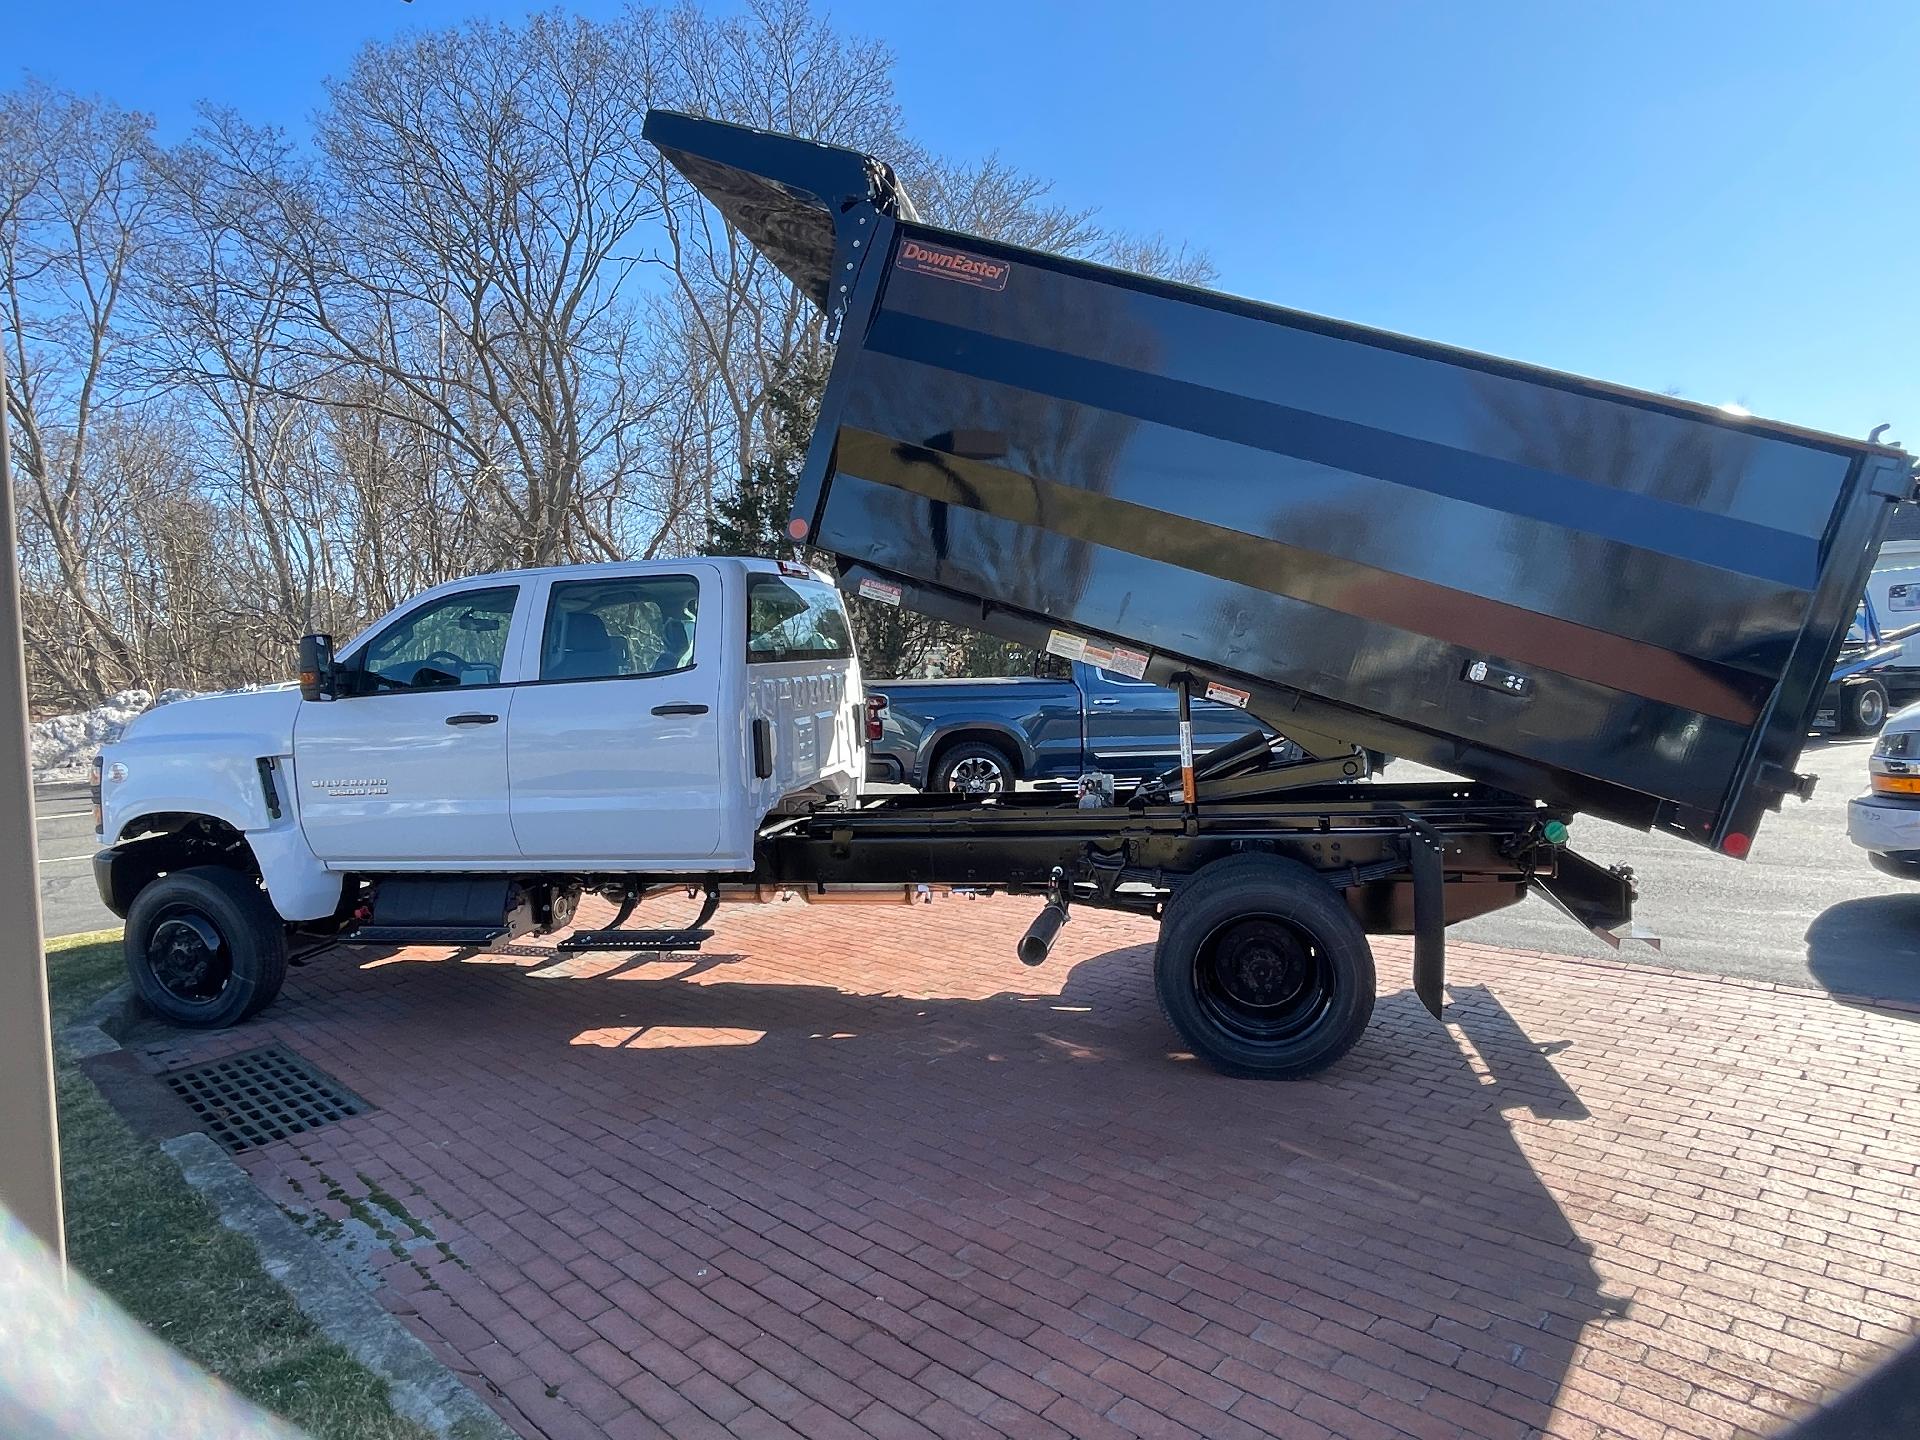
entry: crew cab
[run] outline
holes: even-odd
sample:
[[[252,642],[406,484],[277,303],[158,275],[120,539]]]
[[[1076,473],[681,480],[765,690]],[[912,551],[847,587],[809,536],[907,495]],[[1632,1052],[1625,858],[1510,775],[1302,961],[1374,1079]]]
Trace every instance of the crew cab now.
[[[769,816],[857,796],[865,766],[861,676],[840,596],[827,579],[796,564],[722,557],[497,573],[438,586],[404,605],[338,651],[317,642],[301,685],[180,701],[142,715],[97,760],[101,851],[94,864],[103,901],[126,920],[129,967],[144,999],[163,1015],[188,1024],[226,1024],[270,1001],[284,971],[286,927],[326,934],[350,926],[456,941],[564,925],[584,882],[620,892],[619,876],[750,872],[757,834]]]
[[[881,733],[868,750],[868,778],[937,791],[1004,793],[1021,781],[1069,783],[1090,770],[1133,782],[1157,775],[1176,763],[1179,755],[1178,698],[1174,690],[1085,662],[1040,652],[1028,677],[969,679],[889,680],[871,687],[881,719]],[[1233,699],[1196,695],[1192,702],[1193,748],[1201,754],[1265,728]]]

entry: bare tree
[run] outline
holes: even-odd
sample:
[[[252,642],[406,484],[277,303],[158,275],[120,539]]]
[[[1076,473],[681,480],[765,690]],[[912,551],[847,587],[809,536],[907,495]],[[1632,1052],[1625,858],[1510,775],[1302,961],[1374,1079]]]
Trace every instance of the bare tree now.
[[[16,472],[23,479],[29,559],[41,562],[23,578],[57,607],[37,654],[51,682],[74,694],[97,694],[137,679],[138,659],[92,584],[86,556],[99,518],[101,480],[93,448],[97,429],[123,402],[121,307],[134,269],[149,242],[144,166],[149,147],[149,119],[108,104],[57,94],[38,81],[0,99],[0,298],[9,332],[8,390]]]
[[[876,42],[849,39],[812,12],[804,0],[753,0],[742,16],[714,19],[685,4],[661,22],[637,7],[628,11],[628,43],[653,47],[656,104],[884,154],[899,148],[899,116],[892,92],[890,51]],[[654,340],[682,357],[697,348],[715,405],[729,420],[729,434],[715,436],[715,458],[723,463],[728,484],[745,484],[763,433],[766,396],[782,377],[801,369],[825,346],[819,312],[769,261],[707,206],[649,146],[646,179],[658,209],[663,240],[651,258],[664,273],[669,299]]]
[[[317,159],[231,115],[209,114],[192,161],[247,199],[226,207],[263,280],[284,272],[299,277],[299,293],[286,297],[287,341],[315,377],[356,382],[356,403],[378,403],[410,423],[431,425],[459,460],[478,501],[498,516],[502,557],[535,564],[575,556],[579,537],[568,528],[584,487],[607,482],[621,429],[642,417],[647,400],[630,381],[634,336],[630,298],[623,293],[634,229],[654,211],[650,194],[635,183],[645,64],[601,26],[552,12],[516,26],[482,22],[365,49],[331,92],[317,125]],[[329,392],[309,385],[301,393],[325,401]]]
[[[215,686],[285,674],[290,640],[308,626],[347,632],[436,581],[501,565],[698,552],[710,543],[717,502],[733,499],[807,415],[771,416],[770,394],[824,371],[830,352],[818,309],[704,203],[639,135],[647,106],[665,105],[861,149],[895,162],[928,218],[964,230],[1194,281],[1211,277],[1206,260],[1159,238],[1119,235],[998,155],[969,161],[930,155],[904,133],[886,47],[840,31],[804,0],[750,0],[736,13],[633,5],[610,21],[554,13],[412,34],[368,45],[333,84],[311,134],[287,134],[211,108],[185,145],[157,149],[146,117],[30,83],[0,96],[0,312],[22,506],[23,601],[36,705],[89,703],[123,686]],[[905,663],[952,645],[932,623],[887,631]]]
[[[235,552],[243,564],[258,559],[262,612],[275,616],[283,645],[297,635],[311,615],[326,539],[326,500],[315,488],[310,464],[317,416],[307,397],[316,366],[290,349],[288,330],[305,281],[283,254],[251,247],[238,238],[263,224],[261,197],[247,188],[228,185],[205,149],[191,146],[156,160],[153,240],[135,294],[147,325],[144,352],[152,384],[191,397],[203,422],[196,437],[201,473],[228,503],[246,515],[251,544]]]

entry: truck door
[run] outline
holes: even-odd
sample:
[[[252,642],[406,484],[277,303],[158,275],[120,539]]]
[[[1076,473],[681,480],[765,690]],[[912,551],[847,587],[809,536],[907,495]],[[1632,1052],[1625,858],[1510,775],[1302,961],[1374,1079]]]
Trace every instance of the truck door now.
[[[712,857],[720,847],[723,799],[720,754],[721,726],[739,726],[741,716],[720,713],[723,643],[720,571],[712,565],[690,563],[672,570],[552,580],[527,651],[528,682],[518,689],[508,742],[513,828],[521,855],[543,863],[667,868]]]
[[[1076,662],[1076,668],[1086,700],[1087,748],[1097,768],[1125,777],[1156,775],[1178,763],[1178,698],[1174,689],[1131,679]],[[1245,711],[1195,694],[1191,702],[1195,752],[1198,756],[1260,727],[1257,719]]]
[[[516,855],[507,807],[507,719],[512,690],[501,682],[521,600],[520,586],[500,585],[466,589],[424,600],[384,625],[367,643],[342,656],[339,699],[301,704],[294,733],[295,780],[303,832],[322,861],[367,864],[509,859]]]
[[[1126,778],[1139,778],[1157,774],[1178,762],[1177,698],[1173,691],[1161,686],[1116,675],[1076,661],[1074,668],[1085,699],[1087,750],[1094,768]]]

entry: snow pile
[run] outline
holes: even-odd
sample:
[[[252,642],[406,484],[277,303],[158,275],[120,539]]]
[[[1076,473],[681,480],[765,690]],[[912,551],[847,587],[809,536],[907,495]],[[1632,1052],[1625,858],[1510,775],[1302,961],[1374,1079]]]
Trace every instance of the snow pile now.
[[[192,692],[176,689],[164,690],[158,698],[144,689],[130,689],[116,693],[100,704],[82,712],[60,715],[33,724],[30,738],[31,764],[36,781],[86,781],[90,762],[101,746],[117,739],[131,720],[153,706],[188,697]]]

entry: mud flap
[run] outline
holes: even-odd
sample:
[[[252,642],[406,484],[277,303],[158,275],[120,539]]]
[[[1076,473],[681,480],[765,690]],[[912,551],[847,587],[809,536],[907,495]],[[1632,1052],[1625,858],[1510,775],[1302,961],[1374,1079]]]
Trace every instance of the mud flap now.
[[[1445,964],[1445,907],[1442,839],[1430,826],[1412,821],[1408,843],[1413,884],[1414,916],[1413,986],[1417,997],[1436,1019],[1440,1018],[1444,1002]]]

